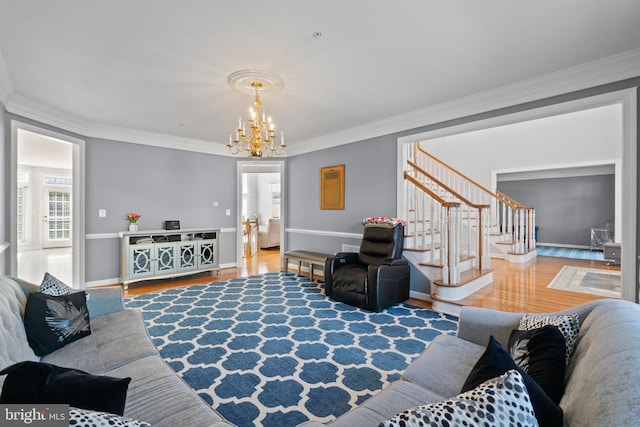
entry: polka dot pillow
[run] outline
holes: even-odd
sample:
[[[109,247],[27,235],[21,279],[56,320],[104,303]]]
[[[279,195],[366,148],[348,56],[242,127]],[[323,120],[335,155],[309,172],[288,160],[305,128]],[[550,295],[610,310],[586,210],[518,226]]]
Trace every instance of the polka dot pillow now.
[[[40,286],[40,292],[50,295],[55,296],[59,296],[71,294],[77,292],[77,291],[67,285],[54,276],[47,272],[45,272],[43,280]]]
[[[379,427],[392,427],[444,426],[465,425],[469,426],[488,425],[498,427],[513,427],[538,426],[529,396],[521,374],[516,370],[510,370],[504,374],[483,383],[476,388],[445,401],[417,407],[403,412],[380,424]]]
[[[57,296],[70,295],[79,291],[70,287],[60,280],[54,276],[47,272],[45,272],[43,280],[40,286],[40,292],[49,295],[53,296]],[[87,294],[85,299],[89,300],[90,296],[91,295]]]
[[[521,318],[519,328],[521,330],[532,330],[541,328],[547,325],[556,326],[564,337],[566,344],[566,351],[565,368],[568,367],[576,345],[580,327],[579,317],[577,313],[569,315],[551,316],[544,315],[526,314]]]
[[[145,422],[132,419],[109,413],[70,407],[69,414],[69,427],[76,427],[87,426],[98,427],[152,427],[152,425]]]

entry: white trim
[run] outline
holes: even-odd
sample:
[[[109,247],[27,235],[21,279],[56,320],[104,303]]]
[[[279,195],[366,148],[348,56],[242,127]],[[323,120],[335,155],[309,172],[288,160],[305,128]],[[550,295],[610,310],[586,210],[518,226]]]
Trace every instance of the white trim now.
[[[362,239],[362,234],[354,233],[340,232],[332,231],[316,230],[302,229],[290,228],[286,228],[286,232],[290,233],[299,234],[315,235],[320,236],[337,237],[358,239]]]
[[[558,178],[581,176],[604,175],[614,174],[619,169],[621,160],[619,159],[608,159],[599,161],[571,163],[553,164],[546,166],[542,166],[518,168],[497,169],[492,171],[491,181],[494,189],[496,183],[505,181],[535,179]],[[501,175],[509,175],[511,176],[498,177]]]
[[[621,227],[617,227],[624,233],[624,239],[621,239],[621,252],[622,298],[633,302],[639,303],[638,287],[636,279],[637,269],[636,271],[637,219],[637,125],[637,88],[627,90],[622,100],[623,106],[623,134],[621,187],[622,191],[622,204]]]
[[[412,298],[430,302],[433,302],[433,299],[432,299],[430,294],[428,294],[420,292],[410,290],[410,297]]]
[[[235,268],[238,267],[238,264],[234,263],[224,263],[226,264],[221,264],[219,265],[219,269],[231,268]]]
[[[13,118],[10,122],[11,133],[10,152],[11,171],[10,182],[10,197],[11,201],[10,218],[10,231],[11,241],[17,241],[17,155],[18,131],[23,130],[35,133],[72,144],[73,167],[72,206],[74,219],[72,223],[73,269],[72,275],[74,284],[83,285],[85,277],[85,192],[85,140],[73,137],[26,123]],[[17,277],[17,245],[10,250],[9,273]]]
[[[369,123],[365,125],[307,140],[303,140],[288,148],[289,156],[315,151],[380,136],[469,116],[576,91],[639,76],[640,62],[640,48],[623,53],[505,86],[496,89],[475,94],[404,114]]]
[[[120,233],[93,233],[91,234],[86,234],[85,239],[88,240],[109,239],[120,238]]]
[[[630,78],[637,77],[640,66],[640,48],[498,88],[457,99],[404,114],[398,115],[318,137],[300,141],[287,148],[287,153],[284,157],[306,153],[406,130],[532,101]],[[232,156],[226,147],[226,141],[214,142],[178,137],[92,122],[15,93],[8,75],[0,62],[0,96],[9,112],[89,137],[111,139],[126,142],[228,156]]]
[[[98,287],[110,285],[116,285],[120,286],[120,278],[112,278],[110,279],[106,279],[88,282],[85,283],[85,287],[88,288]]]
[[[93,240],[108,239],[121,238],[124,234],[129,232],[123,231],[122,232],[108,233],[96,233],[86,234],[85,239],[88,240]],[[236,232],[236,228],[225,228],[217,230],[221,233],[225,232],[234,233]],[[165,232],[172,230],[149,230],[149,234]],[[207,227],[203,229],[209,230],[215,227]],[[183,232],[186,230],[174,230]],[[140,232],[146,232],[144,229]],[[196,230],[202,229],[201,227]]]
[[[278,159],[263,159],[259,161],[246,159],[248,160],[238,160],[236,170],[236,228],[237,232],[236,241],[236,264],[242,266],[243,251],[242,218],[242,173],[262,173],[264,172],[280,174],[280,189],[281,195],[280,216],[282,226],[280,230],[280,258],[287,249],[285,237],[286,211],[286,164],[284,160]]]
[[[103,124],[96,122],[91,122],[77,116],[63,112],[47,105],[20,95],[13,95],[4,106],[10,113],[18,115],[85,136],[152,146],[226,156],[232,156],[225,144],[175,136]]]

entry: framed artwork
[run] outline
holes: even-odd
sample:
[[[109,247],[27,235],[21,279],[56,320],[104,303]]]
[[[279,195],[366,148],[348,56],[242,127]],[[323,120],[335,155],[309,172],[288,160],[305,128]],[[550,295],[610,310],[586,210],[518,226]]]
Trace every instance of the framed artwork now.
[[[340,165],[330,166],[321,168],[321,210],[344,210],[344,176],[345,164]]]

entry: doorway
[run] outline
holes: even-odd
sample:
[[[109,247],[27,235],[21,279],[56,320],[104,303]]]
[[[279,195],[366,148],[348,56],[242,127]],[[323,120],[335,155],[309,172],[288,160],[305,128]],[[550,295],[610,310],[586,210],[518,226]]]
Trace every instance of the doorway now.
[[[80,236],[84,235],[83,199],[79,196],[83,193],[83,175],[84,141],[18,122],[12,122],[12,202],[12,240],[16,242],[11,253],[10,273],[32,283],[41,284],[44,273],[48,272],[70,286],[81,288],[84,281],[84,245]]]
[[[237,168],[238,178],[237,256],[237,265],[246,267],[250,264],[257,263],[264,263],[262,258],[273,259],[275,254],[280,259],[284,245],[284,207],[282,201],[284,197],[284,161],[240,161]]]
[[[604,158],[611,163],[620,162],[620,173],[615,173],[616,220],[616,232],[625,238],[615,239],[621,243],[622,298],[634,302],[638,301],[636,261],[636,240],[637,158],[636,135],[637,123],[636,102],[636,89],[632,88],[546,106],[430,131],[398,138],[398,170],[403,170],[410,148],[410,144],[416,141],[432,141],[439,138],[464,139],[466,134],[489,135],[493,129],[506,129],[512,125],[520,126],[540,120],[554,120],[560,116],[598,110],[604,107],[612,107],[618,111],[619,126],[616,130],[619,136],[616,140],[617,156],[612,153]],[[476,168],[487,168],[486,162],[478,162],[478,158],[496,160],[488,154],[503,152],[495,146],[493,139],[481,144],[477,140],[464,151],[463,159],[472,161]],[[545,155],[552,160],[559,149],[566,149],[566,145],[562,143],[544,151],[540,146],[539,141],[533,141],[524,148],[513,145],[507,148],[521,150],[521,158],[528,161],[535,155]],[[403,179],[399,176],[397,186],[399,195],[397,209],[401,216],[404,208]],[[492,176],[487,183],[479,182],[492,190],[496,188],[496,172],[499,168],[494,166]],[[603,148],[602,144],[611,144],[611,138],[603,138],[598,148]],[[585,153],[585,147],[580,147],[573,153],[577,155]],[[522,132],[518,138],[530,136],[527,132]],[[537,165],[550,163],[546,160],[537,163]],[[556,169],[563,165],[555,165]],[[443,161],[448,162],[446,156]],[[471,176],[475,174],[466,172]]]

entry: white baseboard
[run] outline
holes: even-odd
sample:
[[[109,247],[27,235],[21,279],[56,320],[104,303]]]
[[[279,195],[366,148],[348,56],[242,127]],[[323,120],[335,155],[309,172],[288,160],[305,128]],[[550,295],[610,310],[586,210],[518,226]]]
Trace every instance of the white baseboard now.
[[[410,297],[413,298],[429,302],[433,302],[433,301],[430,294],[422,293],[423,292],[410,291]]]
[[[119,285],[120,283],[120,279],[118,278],[113,278],[109,279],[99,280],[97,281],[85,282],[85,288],[89,288],[96,287],[111,285]]]

